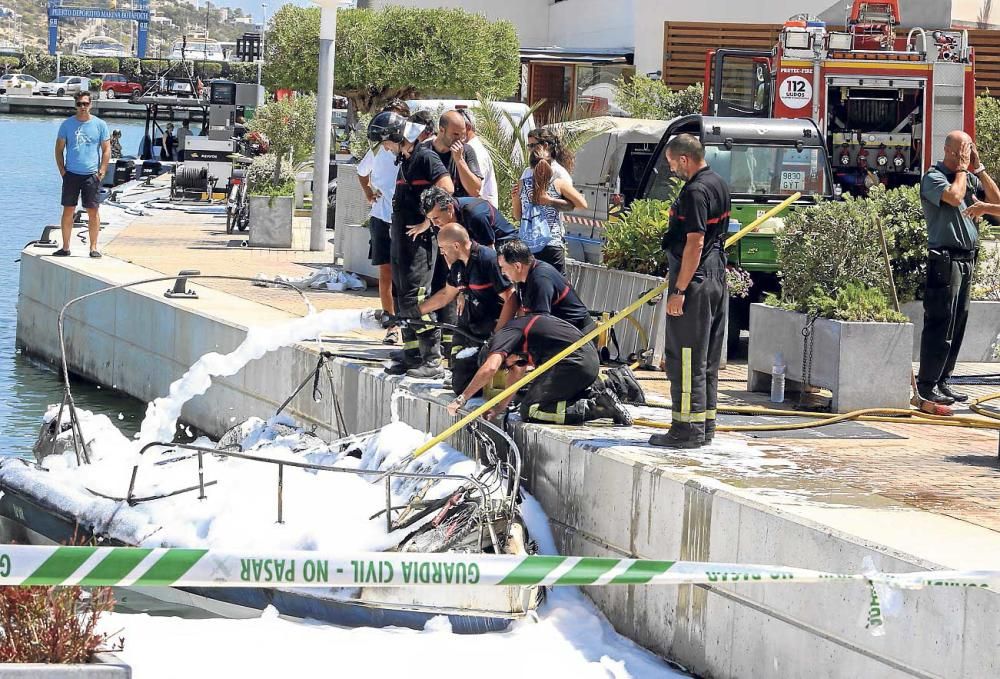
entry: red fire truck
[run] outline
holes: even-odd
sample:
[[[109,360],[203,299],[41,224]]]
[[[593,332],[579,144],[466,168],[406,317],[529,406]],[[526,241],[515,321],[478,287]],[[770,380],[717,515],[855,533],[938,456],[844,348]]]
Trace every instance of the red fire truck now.
[[[786,22],[772,51],[720,49],[707,53],[703,113],[716,116],[812,118],[824,136],[836,183],[844,192],[861,193],[878,181],[889,188],[917,183],[923,171],[940,157],[946,134],[958,128],[974,135],[975,107],[974,55],[965,30],[926,31],[916,28],[902,32],[898,0],[854,1],[845,31],[829,30],[823,22],[801,15]]]

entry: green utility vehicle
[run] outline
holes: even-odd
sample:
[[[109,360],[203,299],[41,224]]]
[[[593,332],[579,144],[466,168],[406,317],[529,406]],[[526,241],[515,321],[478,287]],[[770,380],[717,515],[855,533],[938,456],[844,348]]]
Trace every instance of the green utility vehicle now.
[[[730,233],[735,233],[796,192],[803,195],[789,210],[835,197],[831,172],[823,138],[813,121],[806,119],[762,119],[689,115],[671,121],[646,169],[637,198],[668,200],[675,194],[675,181],[665,157],[665,147],[669,140],[682,133],[692,134],[705,145],[707,163],[728,182],[732,201]],[[739,331],[749,327],[749,308],[751,303],[761,301],[765,294],[779,290],[774,234],[784,226],[781,215],[768,220],[756,231],[746,236],[728,250],[729,263],[748,271],[754,284],[747,299],[730,299],[729,332],[730,351],[738,345]]]

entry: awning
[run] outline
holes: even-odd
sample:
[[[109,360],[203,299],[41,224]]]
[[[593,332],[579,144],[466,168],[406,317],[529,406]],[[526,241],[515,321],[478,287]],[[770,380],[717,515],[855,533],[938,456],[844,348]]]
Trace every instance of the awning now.
[[[520,58],[522,63],[539,61],[586,64],[623,64],[630,65],[634,63],[634,48],[613,48],[577,49],[552,46],[553,47],[529,48],[520,48]]]

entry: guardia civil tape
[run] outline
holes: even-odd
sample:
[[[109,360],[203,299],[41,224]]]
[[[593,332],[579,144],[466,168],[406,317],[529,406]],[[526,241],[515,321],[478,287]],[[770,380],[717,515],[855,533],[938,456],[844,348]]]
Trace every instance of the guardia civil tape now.
[[[167,586],[213,587],[356,587],[469,586],[575,586],[767,583],[803,584],[858,581],[912,589],[927,587],[981,587],[1000,591],[1000,571],[842,574],[788,567],[699,562],[556,556],[515,556],[445,553],[365,553],[329,555],[313,551],[234,551],[176,548],[0,545],[0,585]]]

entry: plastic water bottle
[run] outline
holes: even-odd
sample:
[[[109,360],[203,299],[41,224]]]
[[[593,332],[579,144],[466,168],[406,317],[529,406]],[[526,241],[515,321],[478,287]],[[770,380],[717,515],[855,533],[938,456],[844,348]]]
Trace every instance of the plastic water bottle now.
[[[772,369],[772,379],[770,401],[773,403],[782,403],[784,400],[785,388],[786,366],[782,352],[776,352]]]

